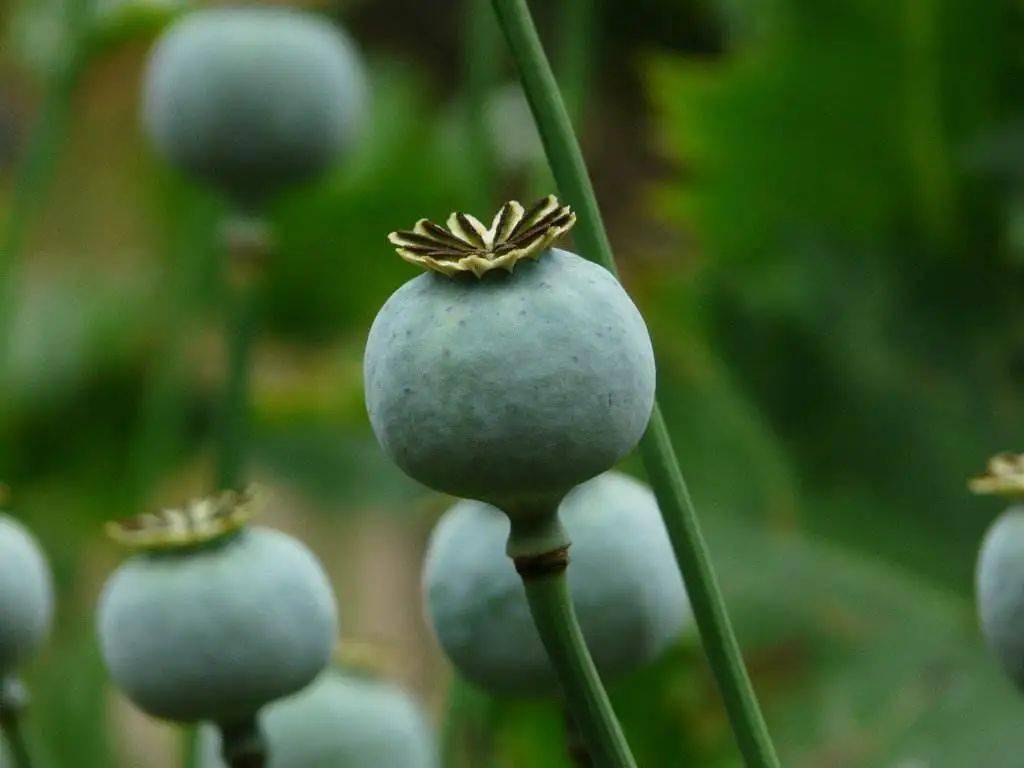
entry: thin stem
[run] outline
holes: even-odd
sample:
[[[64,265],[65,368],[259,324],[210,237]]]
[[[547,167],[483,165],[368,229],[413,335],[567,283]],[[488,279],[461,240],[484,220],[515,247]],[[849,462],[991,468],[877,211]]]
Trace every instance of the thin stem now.
[[[564,713],[564,720],[566,751],[570,763],[577,768],[593,768],[594,764],[589,751],[578,726],[571,713],[566,709]]]
[[[558,20],[560,28],[559,48],[554,65],[561,88],[562,96],[572,123],[578,125],[584,113],[587,95],[589,91],[594,58],[594,51],[597,41],[597,0],[564,0]]]
[[[687,486],[680,469],[660,409],[656,403],[650,425],[640,445],[648,477],[655,492],[691,602],[709,662],[715,676],[741,753],[750,768],[776,768],[779,764],[732,627]],[[582,154],[525,0],[492,0],[519,72],[555,178],[562,196],[577,212],[576,242],[584,255],[617,274],[614,258]]]
[[[571,602],[565,572],[563,568],[554,572],[524,576],[523,580],[532,616],[561,684],[569,710],[579,728],[596,768],[635,768],[635,763],[586,645]]]
[[[194,768],[198,765],[199,733],[198,725],[191,724],[183,727],[182,734],[180,758],[180,764],[185,768]]]
[[[7,745],[10,758],[12,762],[12,768],[32,768],[33,763],[28,745],[21,727],[21,715],[26,703],[27,695],[21,682],[13,677],[6,680],[0,680],[0,727]]]
[[[31,228],[32,220],[44,203],[68,131],[73,100],[85,63],[85,39],[89,5],[87,0],[73,0],[66,7],[64,30],[69,41],[63,59],[54,63],[46,84],[42,104],[34,121],[27,145],[12,173],[13,179],[6,211],[0,212],[0,391],[8,384],[5,377],[12,338],[12,318],[15,305],[13,288],[20,264],[20,256]],[[8,398],[0,393],[0,434],[5,434],[10,424]],[[9,448],[5,446],[0,452],[0,460]]]
[[[244,289],[237,289],[229,299],[227,365],[227,375],[224,386],[221,418],[220,449],[218,471],[218,484],[221,489],[238,489],[244,482],[244,469],[249,428],[250,393],[249,378],[252,338],[252,315],[251,298]]]
[[[222,741],[222,755],[225,762],[230,768],[265,768],[268,762],[268,751],[257,718],[252,718],[237,724],[220,726]]]
[[[448,704],[443,723],[441,745],[442,764],[447,768],[472,768],[493,763],[493,743],[495,712],[495,702],[491,697],[475,689],[456,673],[451,682],[448,694]]]
[[[562,197],[576,210],[579,221],[575,230],[575,238],[583,254],[617,274],[610,243],[602,223],[596,199],[578,142],[575,137],[570,119],[525,0],[491,0],[517,67],[555,179]]]
[[[741,752],[748,766],[777,767],[779,762],[741,654],[686,482],[681,472],[660,407],[656,406],[647,432],[639,445],[647,473],[661,510],[677,561],[683,574],[692,609],[700,631],[704,649],[715,676]]]
[[[226,377],[224,385],[220,418],[220,445],[217,478],[220,489],[239,489],[245,482],[245,468],[250,431],[250,369],[255,320],[255,282],[269,247],[266,227],[260,220],[234,219],[226,222],[222,232],[228,257],[226,286],[227,294],[227,334]]]
[[[21,728],[20,719],[16,714],[2,717],[3,731],[9,751],[13,768],[32,768],[33,763]]]
[[[475,175],[475,191],[482,200],[493,198],[495,185],[498,174],[496,154],[487,120],[487,101],[500,78],[502,60],[496,53],[502,38],[488,6],[488,0],[464,0],[466,17],[465,22],[464,68],[466,103],[466,130],[474,161],[470,165]]]

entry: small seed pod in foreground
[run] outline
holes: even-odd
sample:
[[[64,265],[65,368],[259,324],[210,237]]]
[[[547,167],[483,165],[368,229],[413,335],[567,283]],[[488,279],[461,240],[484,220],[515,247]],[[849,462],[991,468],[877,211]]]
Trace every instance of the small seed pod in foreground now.
[[[616,677],[646,664],[661,654],[691,621],[687,599],[655,499],[648,487],[620,473],[606,473],[575,488],[563,501],[559,514],[573,542],[568,575],[573,602],[588,646],[602,677]],[[482,502],[460,501],[442,517],[431,538],[424,565],[424,587],[428,617],[447,656],[463,676],[496,695],[554,695],[558,682],[530,615],[523,584],[504,552],[510,522],[500,511]]]
[[[983,635],[1009,677],[1024,690],[1024,506],[1016,505],[1009,508],[991,525],[982,542],[976,572],[976,583],[978,610]],[[974,493],[1018,498],[1024,495],[1024,454],[1001,453],[990,458],[986,474],[970,480],[969,487]]]
[[[634,447],[648,424],[654,400],[655,366],[648,331],[637,309],[613,275],[601,267],[567,251],[548,247],[574,224],[575,216],[551,196],[526,210],[514,201],[503,206],[488,229],[466,214],[451,214],[447,230],[422,219],[412,231],[391,234],[400,256],[429,270],[398,289],[381,309],[370,331],[364,359],[365,393],[370,420],[380,444],[406,473],[429,487],[457,496],[488,501],[514,517],[533,515],[532,505],[553,506],[574,486],[610,468]]]
[[[366,111],[366,88],[363,70],[352,42],[336,27],[312,15],[284,8],[255,7],[198,10],[182,18],[162,36],[150,58],[143,91],[143,124],[159,151],[178,168],[223,190],[241,203],[254,203],[323,172],[353,144]]]
[[[1024,505],[1010,508],[999,517],[986,534],[981,549],[976,574],[978,608],[982,631],[988,644],[999,660],[1009,677],[1020,687],[1024,689]]]
[[[433,734],[417,704],[401,689],[390,683],[331,670],[325,673],[310,687],[297,695],[268,707],[263,722],[270,758],[267,768],[421,768],[435,768],[438,762]],[[200,745],[199,768],[223,768],[224,764],[220,756],[220,737],[213,728],[204,728]]]
[[[98,628],[102,654],[113,680],[138,707],[156,717],[182,722],[210,720],[224,727],[250,722],[264,705],[298,691],[309,684],[328,664],[338,628],[334,595],[320,564],[302,543],[278,531],[244,525],[253,503],[251,496],[231,493],[193,503],[186,509],[141,516],[110,527],[112,536],[140,549],[110,577],[100,598]]]
[[[44,555],[33,537],[25,527],[8,515],[0,514],[0,689],[8,677],[14,675],[18,666],[28,658],[45,640],[50,630],[53,614],[53,593],[52,578]]]

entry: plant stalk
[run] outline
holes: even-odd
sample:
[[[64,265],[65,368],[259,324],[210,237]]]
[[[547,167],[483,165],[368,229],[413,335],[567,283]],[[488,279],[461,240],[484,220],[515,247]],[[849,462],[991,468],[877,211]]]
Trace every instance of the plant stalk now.
[[[489,7],[489,0],[464,0],[465,8],[464,36],[465,42],[463,56],[466,104],[466,122],[465,127],[472,156],[471,168],[474,174],[474,191],[481,199],[491,203],[495,190],[495,181],[498,177],[498,162],[488,122],[487,102],[493,90],[500,81],[502,60],[495,53],[501,42],[501,36]]]
[[[13,768],[32,768],[33,763],[26,739],[21,727],[21,715],[25,707],[27,699],[27,694],[20,680],[12,678],[0,681],[0,729],[6,742]]]
[[[221,724],[220,729],[222,740],[222,755],[225,762],[230,768],[265,768],[268,761],[267,748],[257,718],[253,718],[230,726]]]
[[[593,768],[594,764],[582,734],[575,720],[566,708],[564,713],[564,719],[566,754],[571,764],[577,768]]]
[[[241,218],[226,221],[221,232],[227,256],[226,273],[227,337],[226,374],[221,404],[217,482],[220,490],[240,490],[245,483],[247,451],[250,434],[251,389],[250,384],[251,355],[254,336],[256,295],[255,284],[269,248],[269,236],[263,221]]]
[[[636,768],[636,764],[586,645],[571,602],[566,575],[567,553],[563,548],[564,558],[559,566],[553,552],[542,555],[544,566],[534,572],[524,571],[522,563],[525,558],[516,559],[516,567],[521,573],[532,616],[559,679],[571,717],[578,726],[595,768]]]
[[[748,768],[777,768],[779,763],[731,624],[690,495],[676,458],[661,411],[656,402],[650,425],[639,445],[647,473],[660,506],[678,564],[683,576],[708,659],[717,682],[740,750]],[[575,239],[583,255],[617,274],[614,258],[582,153],[525,0],[491,0],[513,56],[544,145],[548,160],[562,197],[575,209],[578,217]]]

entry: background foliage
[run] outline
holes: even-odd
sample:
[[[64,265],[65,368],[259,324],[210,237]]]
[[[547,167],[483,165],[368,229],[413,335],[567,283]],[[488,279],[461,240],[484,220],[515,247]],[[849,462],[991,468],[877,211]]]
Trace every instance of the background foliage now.
[[[1020,270],[1024,255],[1024,134],[1021,5],[1013,0],[637,0],[534,3],[581,133],[627,284],[648,319],[658,349],[663,400],[783,762],[791,766],[941,766],[1012,766],[1023,745],[1024,706],[979,645],[970,601],[973,561],[981,533],[999,507],[966,497],[964,482],[996,450],[1020,447],[1024,345]],[[0,13],[0,330],[9,355],[0,376],[0,474],[13,489],[14,509],[39,533],[57,569],[61,599],[57,636],[31,672],[36,701],[31,726],[45,745],[46,766],[174,765],[171,735],[134,715],[107,687],[97,656],[90,619],[96,591],[119,556],[101,537],[101,521],[202,491],[209,481],[221,309],[214,232],[220,203],[174,176],[148,153],[135,121],[140,68],[152,36],[185,4],[176,0],[9,0]],[[366,328],[380,304],[413,270],[390,254],[382,235],[421,216],[442,217],[454,207],[485,213],[497,200],[551,189],[532,129],[485,2],[357,0],[314,7],[346,25],[362,45],[373,75],[374,123],[355,156],[323,183],[282,200],[273,213],[280,250],[260,305],[263,334],[257,356],[255,475],[282,499],[270,520],[313,542],[338,583],[344,630],[393,648],[394,670],[443,720],[453,766],[563,766],[560,720],[552,705],[489,700],[450,678],[420,617],[417,579],[423,539],[444,502],[401,478],[378,452],[363,414],[359,362]],[[690,636],[659,665],[616,688],[616,700],[643,766],[736,766],[736,755],[696,640]]]

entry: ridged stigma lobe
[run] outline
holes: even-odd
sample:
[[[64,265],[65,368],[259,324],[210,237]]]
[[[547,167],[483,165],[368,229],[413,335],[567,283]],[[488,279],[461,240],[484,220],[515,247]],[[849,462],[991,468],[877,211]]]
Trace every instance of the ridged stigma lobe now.
[[[1018,454],[1010,452],[1003,452],[989,458],[986,474],[970,479],[968,484],[971,491],[976,494],[985,495],[1024,496],[1024,454]]]
[[[224,537],[242,528],[253,516],[261,502],[261,495],[252,487],[243,492],[225,491],[215,495],[192,500],[182,507],[165,509],[151,513],[143,513],[123,520],[107,522],[106,529],[108,536],[119,543],[137,550],[167,550],[191,547]]]
[[[569,207],[561,204],[554,195],[549,195],[526,209],[517,201],[508,201],[496,214],[489,229],[468,213],[452,212],[444,227],[421,218],[411,230],[400,230],[389,234],[388,239],[402,258],[409,262],[450,277],[468,272],[478,277],[496,268],[512,272],[517,262],[526,258],[536,258],[558,238],[570,230],[577,219]]]

